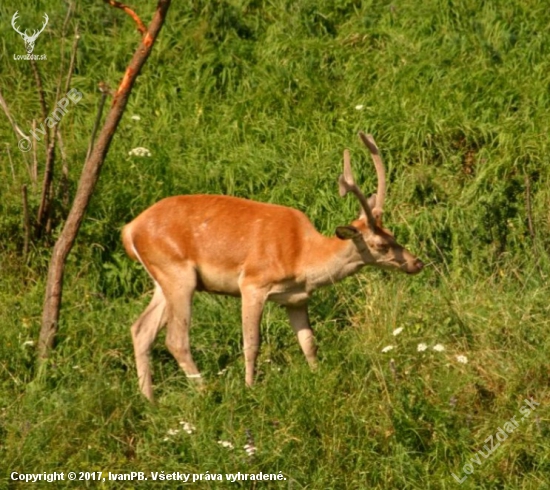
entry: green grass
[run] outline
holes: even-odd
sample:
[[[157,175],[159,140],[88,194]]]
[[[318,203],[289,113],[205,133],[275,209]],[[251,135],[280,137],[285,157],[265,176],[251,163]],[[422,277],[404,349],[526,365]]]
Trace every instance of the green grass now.
[[[36,370],[35,349],[51,241],[33,243],[28,259],[22,259],[21,185],[28,184],[32,216],[38,207],[45,148],[38,142],[39,182],[32,184],[27,169],[33,153],[22,154],[6,117],[0,113],[0,268],[0,479],[0,488],[24,487],[8,478],[12,471],[31,473],[62,471],[222,473],[284,473],[285,482],[241,483],[241,488],[342,489],[550,488],[549,402],[550,194],[549,148],[550,14],[545,1],[391,1],[179,1],[172,6],[161,36],[133,91],[68,266],[57,349],[41,371]],[[119,237],[120,227],[157,200],[167,195],[204,192],[236,195],[300,208],[327,235],[356,216],[356,201],[338,198],[337,187],[343,148],[350,148],[357,179],[368,193],[376,187],[372,163],[355,136],[359,128],[375,134],[388,170],[387,224],[400,241],[430,265],[416,277],[369,270],[316,294],[310,308],[319,345],[320,367],[310,372],[281,310],[270,304],[263,318],[259,381],[253,389],[245,389],[238,300],[200,295],[196,296],[191,339],[193,354],[208,383],[202,392],[190,386],[159,338],[152,353],[157,405],[148,404],[138,391],[129,327],[149,301],[151,284],[143,271],[124,256]],[[74,194],[99,100],[98,82],[116,87],[139,39],[133,23],[124,13],[99,2],[79,4],[68,31],[78,24],[81,37],[72,85],[84,98],[63,117],[60,126]],[[42,117],[30,63],[12,59],[25,51],[20,37],[8,25],[17,9],[23,26],[39,25],[45,11],[51,22],[36,43],[35,54],[48,54],[39,64],[48,102],[53,107],[62,49],[66,64],[73,37],[60,44],[65,4],[48,0],[24,8],[9,0],[0,6],[3,25],[0,89],[19,125],[27,132]],[[463,467],[531,397],[541,404],[460,486],[451,475],[464,476]],[[154,1],[134,3],[145,22],[153,12]],[[88,487],[133,488],[136,482],[89,483]],[[68,210],[60,202],[55,213],[55,237]],[[202,481],[192,488],[227,488],[240,484]],[[128,152],[139,145],[151,150],[151,158],[131,157]],[[242,448],[252,438],[258,452],[251,458]],[[183,420],[197,427],[191,435],[181,430]],[[79,488],[86,485],[66,482],[55,487]],[[219,445],[219,439],[233,442],[233,451]],[[529,213],[535,236],[528,231]]]

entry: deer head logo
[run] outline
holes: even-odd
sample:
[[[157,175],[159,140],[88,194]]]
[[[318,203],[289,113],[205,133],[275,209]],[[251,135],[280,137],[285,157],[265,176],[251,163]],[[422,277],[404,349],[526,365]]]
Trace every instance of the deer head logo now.
[[[28,54],[32,54],[35,46],[35,42],[37,38],[45,28],[47,24],[49,19],[47,14],[44,14],[44,22],[40,30],[34,30],[30,36],[27,33],[27,29],[23,32],[20,31],[16,24],[16,21],[18,17],[18,10],[13,16],[11,24],[13,28],[17,33],[21,35],[25,43],[25,47]]]

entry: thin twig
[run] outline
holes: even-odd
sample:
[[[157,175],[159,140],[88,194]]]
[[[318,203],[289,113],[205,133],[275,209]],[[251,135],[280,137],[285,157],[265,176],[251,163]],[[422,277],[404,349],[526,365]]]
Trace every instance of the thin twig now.
[[[37,222],[37,237],[40,238],[43,231],[46,231],[47,220],[50,215],[52,182],[54,177],[55,147],[56,149],[56,138],[52,137],[48,148],[47,149],[47,155],[42,188],[40,205],[38,210],[36,222]]]
[[[75,65],[76,59],[77,48],[80,37],[78,30],[78,25],[75,28],[75,34],[72,48],[71,52],[71,56],[69,68],[67,75],[65,86],[65,94],[70,90],[70,84]]]
[[[104,2],[114,7],[121,9],[125,12],[132,17],[132,19],[136,22],[138,31],[143,35],[145,34],[146,30],[145,26],[137,14],[131,8],[126,5],[114,0],[104,0]]]
[[[30,171],[31,181],[33,183],[33,187],[35,187],[37,183],[38,177],[38,168],[37,149],[37,145],[33,143],[32,147],[33,159],[33,163],[32,167]],[[34,118],[32,124],[33,134],[36,134],[36,121]]]
[[[28,205],[27,186],[23,184],[21,188],[22,194],[23,208],[23,212],[24,224],[23,222],[24,230],[24,236],[23,257],[26,259],[29,250],[30,236],[31,230],[29,212]]]
[[[525,181],[525,195],[527,216],[528,224],[528,228],[531,239],[533,242],[535,239],[535,231],[534,227],[532,214],[531,195],[531,185],[529,176],[527,172],[526,172],[524,177]]]
[[[40,73],[37,65],[35,60],[31,58],[31,65],[33,72],[35,80],[39,98],[42,114],[42,121],[46,120],[48,116],[48,111],[46,103],[45,94]],[[49,131],[46,131],[45,136],[45,141],[46,149],[49,145]]]
[[[54,197],[53,180],[52,180],[49,191],[48,200],[48,204],[46,220],[45,229],[45,235],[47,236],[51,235],[52,229],[53,220],[54,212]]]
[[[7,105],[0,91],[0,105],[4,111],[18,139],[23,138],[29,140],[30,138],[22,131],[13,118],[10,113]]]
[[[6,147],[6,151],[8,155],[8,157],[11,169],[12,177],[15,183],[15,174],[13,162],[11,156],[9,143],[5,143]]]
[[[68,23],[71,15],[73,13],[74,7],[74,2],[68,2],[68,8],[67,12],[62,28],[62,36],[65,37],[66,32]]]
[[[57,134],[62,162],[62,173],[60,182],[60,186],[63,206],[67,207],[69,203],[69,169],[63,142],[61,134],[58,129]]]
[[[10,151],[9,144],[6,144],[6,148],[10,165],[12,176],[13,179],[15,183],[15,179],[16,181],[14,167]]]
[[[88,148],[85,160],[86,162],[90,156],[93,149],[95,137],[100,123],[107,96],[109,95],[110,91],[107,85],[103,81],[99,85],[99,89],[101,93],[101,97],[96,117],[92,131]]]
[[[68,8],[64,21],[62,28],[61,35],[61,45],[60,49],[61,53],[61,59],[59,73],[58,82],[56,92],[55,101],[56,105],[60,97],[61,81],[63,76],[64,68],[64,60],[65,56],[64,45],[66,36],[67,26],[74,8],[74,4],[70,1]],[[55,135],[55,132],[52,133]]]

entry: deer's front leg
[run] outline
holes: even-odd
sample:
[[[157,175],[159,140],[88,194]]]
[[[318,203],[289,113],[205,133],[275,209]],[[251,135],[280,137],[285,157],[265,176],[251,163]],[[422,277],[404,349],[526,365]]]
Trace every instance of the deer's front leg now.
[[[310,367],[315,368],[317,364],[317,348],[315,344],[314,334],[310,326],[307,304],[299,306],[288,306],[286,307],[290,323],[297,336],[298,341]]]
[[[243,345],[245,362],[245,379],[248,386],[252,385],[254,381],[255,367],[256,360],[259,352],[260,342],[260,324],[265,301],[265,296],[262,291],[252,288],[241,288],[242,302]]]
[[[202,380],[200,373],[192,357],[190,346],[189,333],[191,319],[192,301],[194,292],[196,285],[196,274],[192,264],[183,264],[185,265],[173,266],[171,272],[173,276],[166,276],[169,280],[164,281],[168,284],[163,288],[168,304],[170,313],[167,327],[166,344],[168,349],[188,378],[192,379],[200,384]]]

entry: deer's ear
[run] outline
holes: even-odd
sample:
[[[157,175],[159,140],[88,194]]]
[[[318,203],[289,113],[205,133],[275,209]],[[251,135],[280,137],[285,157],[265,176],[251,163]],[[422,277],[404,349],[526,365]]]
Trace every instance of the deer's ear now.
[[[343,240],[347,240],[356,238],[361,235],[361,233],[356,227],[349,225],[345,226],[340,226],[336,228],[336,235],[339,239]]]

